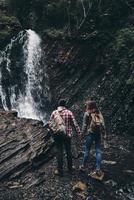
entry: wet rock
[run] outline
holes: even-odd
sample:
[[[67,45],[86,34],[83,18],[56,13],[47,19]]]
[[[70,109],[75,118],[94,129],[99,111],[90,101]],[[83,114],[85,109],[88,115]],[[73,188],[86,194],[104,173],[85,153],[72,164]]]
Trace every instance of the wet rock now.
[[[48,161],[49,160],[53,157],[53,153],[51,151],[53,147],[53,141],[49,133],[43,126],[41,122],[27,119],[20,119],[16,117],[17,113],[13,111],[9,112],[11,111],[5,112],[7,111],[1,111],[0,114],[0,153],[0,180],[5,179],[10,179],[21,176],[23,174],[28,170],[32,168],[36,168],[43,163]]]
[[[131,185],[129,184],[128,184],[122,188],[118,189],[116,192],[117,196],[124,200],[128,199],[129,200],[134,200],[134,181]]]
[[[112,180],[109,180],[104,183],[107,185],[111,185],[113,187],[117,185],[117,183],[116,182]]]
[[[12,111],[8,111],[0,110],[0,116],[11,117],[17,117],[18,114],[17,111],[13,110]]]
[[[117,163],[116,161],[104,160],[103,159],[103,164],[114,165]]]
[[[87,193],[87,188],[88,188],[86,184],[81,182],[80,180],[76,185],[74,185],[72,190],[73,192],[77,197],[77,198],[86,199]]]
[[[8,184],[8,187],[11,189],[19,188],[23,187],[23,184],[21,184],[18,182],[10,182],[12,183]]]
[[[132,170],[124,170],[124,172],[130,174],[134,174],[134,171]]]
[[[73,186],[73,192],[79,191],[83,191],[87,189],[87,185],[86,184],[79,181],[76,185]]]

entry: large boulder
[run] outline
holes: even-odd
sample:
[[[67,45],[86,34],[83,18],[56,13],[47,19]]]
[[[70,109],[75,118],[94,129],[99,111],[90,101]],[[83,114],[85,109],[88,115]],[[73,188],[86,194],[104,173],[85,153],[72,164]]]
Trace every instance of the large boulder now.
[[[0,180],[7,178],[10,179],[17,177],[21,175],[25,172],[30,169],[34,169],[52,158],[53,154],[52,150],[53,145],[53,141],[48,131],[43,127],[43,123],[39,121],[30,119],[21,119],[17,117],[17,113],[13,111],[0,111],[0,166]]]

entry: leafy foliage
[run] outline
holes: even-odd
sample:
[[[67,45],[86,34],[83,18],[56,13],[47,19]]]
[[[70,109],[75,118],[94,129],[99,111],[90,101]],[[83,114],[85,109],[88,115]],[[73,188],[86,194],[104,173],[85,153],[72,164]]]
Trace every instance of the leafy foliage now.
[[[19,1],[17,0],[10,0],[11,9],[16,13],[20,20],[23,26],[33,26],[37,29],[48,28],[63,28],[69,33],[87,32],[91,32],[97,30],[116,29],[123,26],[127,21],[128,16],[133,13],[134,6],[133,0],[75,0],[58,0],[60,1],[54,0],[28,0],[30,1],[24,0]]]

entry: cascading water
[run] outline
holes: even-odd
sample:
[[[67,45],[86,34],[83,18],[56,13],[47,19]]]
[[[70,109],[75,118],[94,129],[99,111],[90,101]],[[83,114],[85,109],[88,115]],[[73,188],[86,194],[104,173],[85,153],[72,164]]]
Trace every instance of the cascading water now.
[[[28,34],[28,38],[25,43],[23,47],[24,53],[25,66],[25,71],[27,75],[27,81],[25,95],[20,94],[20,96],[18,100],[18,104],[17,109],[20,117],[26,117],[28,116],[33,119],[40,119],[41,117],[37,111],[37,105],[35,104],[32,92],[34,93],[35,90],[40,90],[40,84],[38,80],[37,73],[39,73],[39,64],[41,57],[41,50],[40,43],[41,41],[39,37],[34,31],[30,30],[28,30],[27,33]],[[11,97],[11,104],[13,108],[15,104],[15,103],[13,95]]]
[[[12,89],[10,86],[9,80],[11,80],[12,73],[11,68],[11,62],[10,58],[13,46],[17,43],[22,43],[23,40],[25,35],[23,31],[21,31],[16,38],[11,39],[11,41],[6,47],[4,51],[0,51],[0,98],[2,106],[5,110],[9,110],[7,109],[11,108],[9,100],[9,94]]]
[[[41,65],[41,40],[39,36],[35,32],[31,30],[27,30],[25,33],[21,32],[16,39],[12,39],[10,44],[6,47],[5,51],[1,52],[0,61],[0,97],[2,105],[5,110],[14,109],[18,111],[18,116],[24,118],[28,118],[41,120],[45,122],[46,114],[44,108],[43,102],[46,97],[43,92],[42,88],[42,84],[44,77],[44,73],[43,69],[44,69]],[[15,58],[11,58],[17,53],[19,55]],[[4,78],[5,74],[7,76]]]

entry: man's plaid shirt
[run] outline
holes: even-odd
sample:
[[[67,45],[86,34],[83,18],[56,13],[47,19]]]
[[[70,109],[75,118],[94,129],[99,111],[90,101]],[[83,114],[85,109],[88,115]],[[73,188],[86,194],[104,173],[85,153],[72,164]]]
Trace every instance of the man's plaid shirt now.
[[[65,122],[66,130],[67,135],[70,137],[72,136],[72,127],[74,127],[78,135],[79,134],[80,136],[80,129],[76,121],[72,112],[64,107],[58,107],[58,109],[52,112],[50,119],[50,121],[55,117],[57,110],[59,111],[60,115],[64,121]]]

